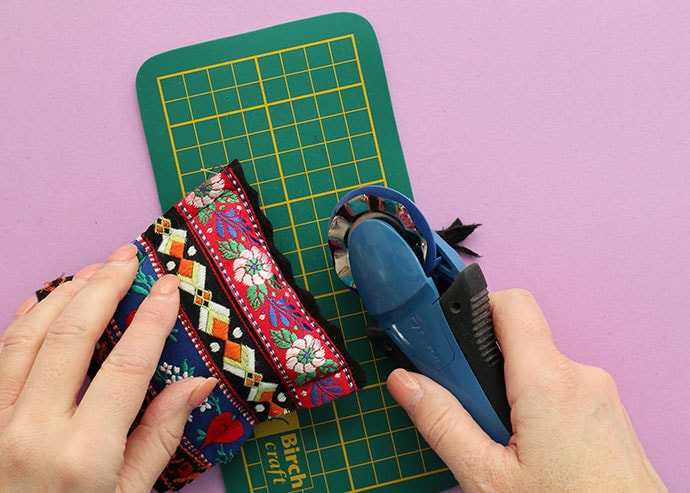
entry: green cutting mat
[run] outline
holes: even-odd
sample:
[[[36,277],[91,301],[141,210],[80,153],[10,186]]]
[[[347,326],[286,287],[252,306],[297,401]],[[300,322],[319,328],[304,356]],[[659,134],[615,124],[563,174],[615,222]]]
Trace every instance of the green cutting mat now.
[[[369,383],[365,390],[322,408],[300,411],[257,427],[254,438],[244,445],[241,455],[222,468],[227,489],[233,493],[307,491],[336,493],[350,491],[441,491],[455,484],[451,474],[417,432],[404,411],[392,400],[383,383],[393,367],[390,361],[368,342],[363,330],[368,321],[358,297],[345,288],[331,269],[327,244],[327,221],[336,203],[347,191],[362,185],[383,184],[412,195],[395,124],[376,36],[367,21],[357,15],[340,13],[300,21],[163,53],[145,62],[136,78],[139,104],[163,211],[232,159],[240,159],[249,182],[259,191],[262,209],[274,225],[276,246],[290,259],[298,283],[313,292],[325,316],[343,329],[348,349],[363,366]]]

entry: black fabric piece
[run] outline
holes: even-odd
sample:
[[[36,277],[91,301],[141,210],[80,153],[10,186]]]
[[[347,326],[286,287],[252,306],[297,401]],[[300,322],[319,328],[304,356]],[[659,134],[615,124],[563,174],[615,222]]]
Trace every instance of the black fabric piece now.
[[[479,254],[463,246],[459,245],[459,243],[465,240],[468,236],[474,232],[477,227],[481,226],[481,224],[465,224],[457,217],[449,227],[436,231],[439,236],[456,250],[462,253],[475,257],[482,257]]]
[[[36,297],[39,302],[46,298],[47,296],[59,286],[64,283],[71,280],[74,276],[66,276],[64,275],[49,282],[45,282],[43,287],[35,292]]]

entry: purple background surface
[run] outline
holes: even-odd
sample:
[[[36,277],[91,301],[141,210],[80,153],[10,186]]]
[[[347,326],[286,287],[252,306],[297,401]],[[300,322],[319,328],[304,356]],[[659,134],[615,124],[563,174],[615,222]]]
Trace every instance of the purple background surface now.
[[[113,4],[78,0],[67,3],[5,1],[0,4],[0,204],[3,212],[0,251],[5,279],[0,285],[0,331],[8,325],[17,306],[46,280],[105,258],[111,250],[137,236],[160,212],[136,100],[134,81],[138,68],[148,57],[174,48],[329,12],[348,10],[367,16],[378,34],[415,199],[435,227],[447,225],[454,217],[484,223],[467,245],[483,254],[480,262],[493,290],[521,286],[535,293],[549,319],[558,345],[570,358],[606,368],[617,380],[624,403],[653,464],[672,491],[689,491],[688,446],[690,442],[690,373],[685,362],[690,343],[688,294],[690,239],[690,127],[690,5],[686,2],[579,2],[575,5],[476,2],[348,1],[316,2],[156,1]],[[220,470],[213,470],[187,490],[222,492]]]

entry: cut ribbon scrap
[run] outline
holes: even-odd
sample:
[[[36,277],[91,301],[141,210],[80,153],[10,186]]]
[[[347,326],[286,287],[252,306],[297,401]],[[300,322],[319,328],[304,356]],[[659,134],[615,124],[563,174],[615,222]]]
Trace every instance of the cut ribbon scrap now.
[[[220,382],[206,400],[190,414],[180,445],[154,487],[158,490],[178,490],[215,464],[230,461],[251,434],[256,423],[299,409],[319,406],[354,392],[364,385],[363,370],[346,352],[341,332],[322,317],[313,297],[295,283],[289,262],[273,245],[272,227],[257,205],[257,194],[246,182],[239,162],[235,161],[207,180],[157,220],[133,243],[138,247],[139,268],[134,282],[97,345],[90,374],[95,373],[119,339],[156,280],[166,274],[176,274],[180,281],[180,310],[147,393],[142,410],[168,385],[178,380],[197,376],[214,377]],[[50,294],[50,284],[38,293],[39,299]]]

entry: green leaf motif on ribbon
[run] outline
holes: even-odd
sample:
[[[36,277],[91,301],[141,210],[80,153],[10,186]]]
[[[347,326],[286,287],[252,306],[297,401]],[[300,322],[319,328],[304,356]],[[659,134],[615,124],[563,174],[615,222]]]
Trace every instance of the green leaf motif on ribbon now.
[[[271,330],[271,338],[278,348],[284,349],[288,349],[292,346],[293,342],[297,340],[297,335],[286,328],[275,330]]]

